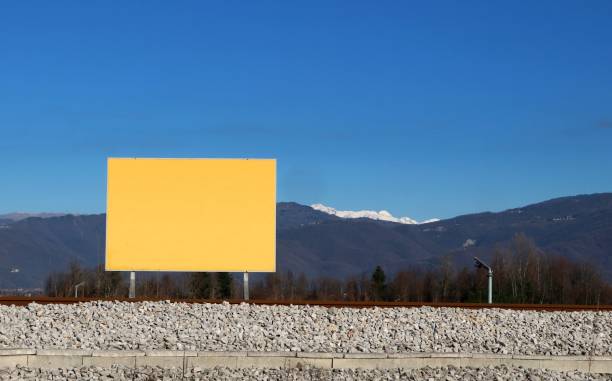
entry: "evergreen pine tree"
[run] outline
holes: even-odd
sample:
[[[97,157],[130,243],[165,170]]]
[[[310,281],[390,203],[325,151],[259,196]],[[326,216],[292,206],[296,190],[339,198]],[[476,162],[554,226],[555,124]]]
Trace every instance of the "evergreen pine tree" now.
[[[190,287],[191,295],[196,298],[208,299],[211,295],[212,288],[212,284],[210,274],[203,272],[198,272],[190,274]]]
[[[231,274],[225,272],[221,272],[217,274],[217,284],[219,292],[219,297],[222,299],[227,299],[231,298],[232,294],[232,286],[233,280]]]
[[[372,275],[372,282],[373,294],[376,300],[381,300],[385,299],[386,290],[386,286],[385,282],[386,278],[385,274],[381,266],[377,266],[374,271]]]

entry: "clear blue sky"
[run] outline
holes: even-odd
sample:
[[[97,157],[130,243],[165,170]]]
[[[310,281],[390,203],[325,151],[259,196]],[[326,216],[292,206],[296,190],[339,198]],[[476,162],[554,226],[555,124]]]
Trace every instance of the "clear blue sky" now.
[[[278,198],[307,204],[321,202],[340,209],[387,209],[394,214],[416,218],[443,217],[484,210],[500,210],[563,195],[612,191],[612,1],[404,2],[369,1],[245,2],[79,1],[1,2],[0,7],[0,211],[68,211],[84,213],[105,211],[106,156],[181,157],[274,157],[278,159]]]

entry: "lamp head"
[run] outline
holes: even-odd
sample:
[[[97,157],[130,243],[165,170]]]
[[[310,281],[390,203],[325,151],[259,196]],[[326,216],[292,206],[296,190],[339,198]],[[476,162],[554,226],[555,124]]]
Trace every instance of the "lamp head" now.
[[[473,257],[473,258],[475,262],[475,267],[478,268],[484,268],[490,271],[491,270],[490,266],[489,266],[477,257]]]

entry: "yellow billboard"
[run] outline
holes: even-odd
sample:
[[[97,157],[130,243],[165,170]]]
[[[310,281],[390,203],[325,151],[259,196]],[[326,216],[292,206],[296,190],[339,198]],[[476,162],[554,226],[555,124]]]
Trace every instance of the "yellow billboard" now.
[[[107,164],[106,270],[133,271],[192,271],[275,272],[276,196],[276,161],[272,159],[168,159],[146,158],[109,158]]]

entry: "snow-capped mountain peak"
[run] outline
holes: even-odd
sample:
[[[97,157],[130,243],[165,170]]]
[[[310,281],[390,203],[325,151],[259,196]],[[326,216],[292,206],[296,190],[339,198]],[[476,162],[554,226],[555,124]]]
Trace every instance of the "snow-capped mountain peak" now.
[[[375,211],[370,210],[350,211],[342,211],[320,204],[314,204],[310,206],[316,210],[343,218],[367,218],[377,220],[387,221],[405,224],[418,224],[438,221],[438,219],[431,219],[421,222],[415,220],[408,217],[395,217],[389,212],[385,210]]]

